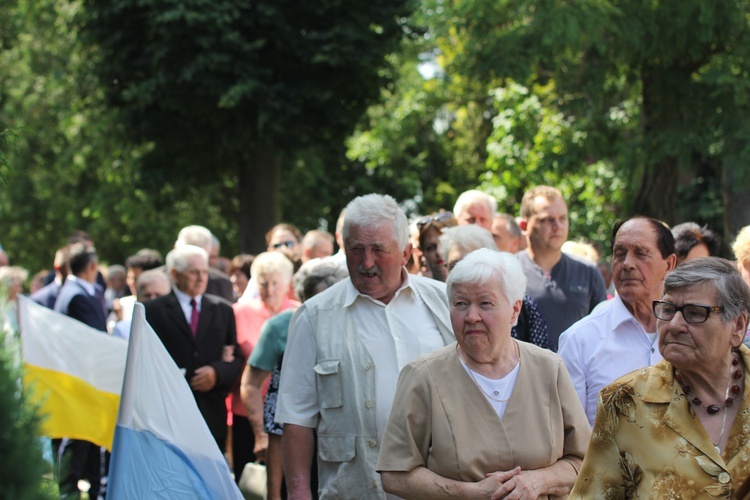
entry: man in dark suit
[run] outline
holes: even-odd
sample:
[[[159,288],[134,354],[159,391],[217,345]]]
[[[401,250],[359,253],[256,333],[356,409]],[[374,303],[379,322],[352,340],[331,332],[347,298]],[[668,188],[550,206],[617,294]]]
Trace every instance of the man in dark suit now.
[[[225,399],[243,369],[243,359],[237,342],[233,309],[227,301],[205,293],[208,279],[208,254],[204,249],[191,245],[180,245],[167,255],[167,270],[175,284],[170,294],[145,302],[146,318],[178,366],[185,371],[185,376],[191,388],[199,408],[220,449],[224,452],[227,433]]]
[[[56,251],[53,264],[53,269],[55,276],[54,280],[29,296],[30,299],[43,306],[48,308],[53,309],[61,288],[68,274],[68,246],[64,246]]]
[[[98,272],[98,258],[94,248],[84,243],[76,243],[69,246],[68,261],[69,274],[61,288],[54,306],[54,310],[79,321],[106,334],[106,317],[104,307],[102,287],[96,283]],[[60,461],[60,473],[58,477],[60,493],[63,498],[69,495],[76,497],[80,494],[78,487],[78,480],[85,479],[90,482],[89,499],[105,493],[103,486],[106,482],[108,457],[105,449],[86,441],[64,438],[61,443],[58,454]]]

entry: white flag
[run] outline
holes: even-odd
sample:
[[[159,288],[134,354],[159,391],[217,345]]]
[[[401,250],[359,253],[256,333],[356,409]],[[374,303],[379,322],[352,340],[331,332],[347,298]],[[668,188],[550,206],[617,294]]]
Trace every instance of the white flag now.
[[[145,310],[142,304],[136,304],[133,317],[121,400],[110,466],[108,496],[116,500],[120,498],[242,499],[242,495],[232,479],[227,465],[198,408],[192,393],[183,375],[153,330],[145,320]]]

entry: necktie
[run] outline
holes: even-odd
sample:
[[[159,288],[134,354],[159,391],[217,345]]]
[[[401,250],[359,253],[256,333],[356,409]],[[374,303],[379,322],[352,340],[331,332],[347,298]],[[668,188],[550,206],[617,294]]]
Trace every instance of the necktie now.
[[[197,306],[195,299],[191,299],[190,306],[191,304],[191,311],[190,328],[192,333],[195,338],[198,326],[199,318],[199,314]]]

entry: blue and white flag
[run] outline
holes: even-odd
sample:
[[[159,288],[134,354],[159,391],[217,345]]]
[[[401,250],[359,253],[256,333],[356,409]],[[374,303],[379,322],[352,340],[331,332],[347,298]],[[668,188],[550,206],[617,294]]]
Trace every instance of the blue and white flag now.
[[[166,498],[193,499],[243,499],[242,495],[231,477],[229,469],[197,406],[185,378],[145,318],[145,308],[140,304],[135,305],[120,405],[111,458],[108,486],[108,497],[115,499]]]

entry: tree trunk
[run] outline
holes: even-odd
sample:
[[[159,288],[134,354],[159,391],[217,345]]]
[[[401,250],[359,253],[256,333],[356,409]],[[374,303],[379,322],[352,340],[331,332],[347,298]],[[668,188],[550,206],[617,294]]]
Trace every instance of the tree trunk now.
[[[678,171],[678,158],[674,155],[664,154],[660,132],[678,122],[680,103],[672,83],[662,68],[646,66],[641,70],[642,92],[642,102],[641,113],[645,166],[633,208],[636,214],[655,218],[674,225],[677,177]]]
[[[265,234],[271,227],[280,221],[281,214],[280,203],[280,181],[283,156],[279,151],[268,145],[260,143],[253,143],[244,156],[244,163],[240,166],[239,181],[239,190],[240,212],[239,221],[240,251],[256,254],[266,250]]]
[[[724,213],[723,218],[723,231],[722,245],[727,255],[732,255],[731,245],[740,230],[750,224],[750,182],[748,182],[749,173],[743,172],[744,166],[733,166],[725,165],[723,170],[722,183],[722,193]]]
[[[671,225],[675,223],[675,204],[678,170],[678,160],[674,157],[667,157],[655,164],[647,166],[641,180],[641,185],[636,197],[634,208],[635,214],[648,216],[666,222]]]

